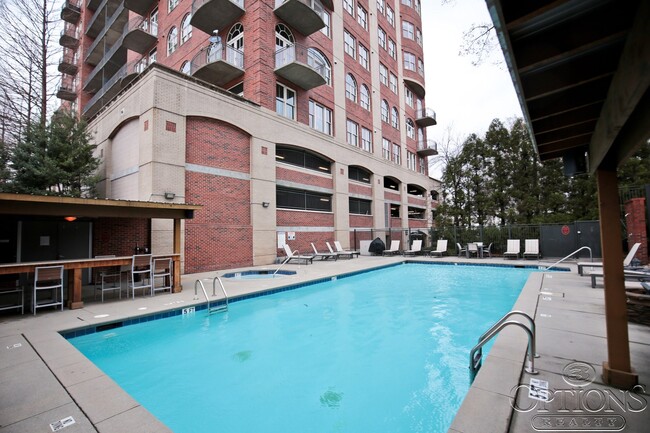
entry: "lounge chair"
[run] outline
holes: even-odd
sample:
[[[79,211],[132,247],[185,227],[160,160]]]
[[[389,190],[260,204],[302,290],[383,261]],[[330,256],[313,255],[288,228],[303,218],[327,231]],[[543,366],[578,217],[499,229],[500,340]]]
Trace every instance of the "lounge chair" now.
[[[343,251],[339,252],[334,250],[328,241],[326,244],[330,252],[330,253],[335,254],[340,258],[342,257],[352,259],[356,253],[357,255],[358,253],[350,251]]]
[[[632,280],[642,282],[650,282],[650,272],[637,271],[629,270],[624,270],[624,280]],[[604,278],[604,275],[602,271],[599,271],[588,274],[591,278],[591,287],[594,288],[596,287],[596,282],[597,278]]]
[[[336,247],[336,252],[340,253],[344,253],[356,255],[357,257],[360,255],[360,251],[356,250],[347,250],[343,249],[340,242],[338,241],[334,241],[335,249]]]
[[[539,247],[539,240],[537,239],[526,239],[525,242],[525,250],[523,254],[523,258],[535,257],[539,260],[540,256]]]
[[[517,239],[508,239],[507,242],[507,249],[503,254],[504,258],[513,256],[517,259],[519,258],[520,250],[520,241]]]
[[[286,263],[291,263],[292,261],[303,262],[305,264],[309,264],[313,263],[314,255],[300,255],[299,251],[297,250],[292,251],[288,244],[284,244],[285,255],[286,254],[288,258]]]
[[[460,257],[462,255],[466,255],[467,251],[467,249],[462,247],[460,243],[457,243],[458,257]]]
[[[321,260],[325,260],[332,259],[336,261],[338,259],[338,255],[334,253],[320,253],[315,246],[314,243],[310,243],[314,251],[315,257],[315,258],[319,258]]]
[[[439,239],[436,245],[436,249],[429,252],[429,255],[434,256],[438,256],[442,257],[443,255],[447,254],[447,250],[448,240],[444,239]]]
[[[412,244],[410,249],[402,251],[404,256],[411,255],[415,255],[421,252],[422,240],[414,240]]]
[[[392,240],[389,248],[383,251],[383,255],[392,255],[399,254],[400,250],[399,249],[400,244],[400,240]]]
[[[635,243],[630,250],[623,262],[624,268],[628,268],[630,270],[631,263],[635,256],[637,251],[641,244],[639,243]],[[579,275],[583,276],[585,275],[583,272],[585,267],[603,268],[603,262],[577,262],[578,270]]]

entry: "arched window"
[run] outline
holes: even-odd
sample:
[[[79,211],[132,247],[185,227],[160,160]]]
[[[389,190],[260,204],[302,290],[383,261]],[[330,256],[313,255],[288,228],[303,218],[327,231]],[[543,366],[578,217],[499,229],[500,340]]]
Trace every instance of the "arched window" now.
[[[389,106],[387,101],[386,100],[382,100],[381,105],[381,117],[383,122],[389,123]]]
[[[279,23],[275,27],[276,51],[282,48],[293,45],[295,41],[291,31],[285,24]]]
[[[185,43],[187,41],[191,38],[192,34],[192,27],[190,24],[191,16],[190,12],[184,16],[184,17],[181,22],[181,44]]]
[[[360,105],[365,109],[369,111],[371,106],[370,99],[370,93],[368,88],[364,83],[360,88]]]
[[[352,75],[347,73],[346,78],[346,97],[354,102],[357,102],[357,85],[356,81]]]
[[[317,49],[313,48],[308,48],[308,62],[309,66],[322,73],[326,80],[326,85],[331,85],[331,66],[328,60],[324,54]]]
[[[178,45],[178,30],[176,27],[172,27],[169,32],[168,34],[167,47],[167,55],[171,54],[177,49]]]
[[[191,65],[192,64],[188,61],[184,61],[179,71],[185,74],[190,75]]]
[[[398,111],[396,107],[393,107],[391,113],[391,122],[393,127],[397,129],[399,129],[399,117]]]
[[[408,118],[406,121],[406,128],[407,136],[410,138],[415,139],[415,127],[414,123],[412,119]]]
[[[242,69],[243,69],[244,55],[244,28],[241,23],[237,23],[232,26],[228,34],[226,43],[229,48],[227,48],[227,58],[230,63],[235,65]]]

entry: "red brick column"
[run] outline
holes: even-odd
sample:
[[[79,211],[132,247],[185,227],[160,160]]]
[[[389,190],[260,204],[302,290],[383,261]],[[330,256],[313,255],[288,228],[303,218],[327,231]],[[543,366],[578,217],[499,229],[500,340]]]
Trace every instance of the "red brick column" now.
[[[645,198],[633,198],[625,203],[626,221],[628,237],[628,247],[631,248],[633,244],[639,242],[641,244],[635,256],[643,264],[648,264],[648,241],[646,227],[646,221]]]

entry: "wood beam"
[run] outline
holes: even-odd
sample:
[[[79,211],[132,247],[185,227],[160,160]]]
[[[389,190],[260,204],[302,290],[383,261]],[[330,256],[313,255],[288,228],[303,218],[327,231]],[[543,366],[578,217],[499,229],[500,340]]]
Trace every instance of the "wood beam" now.
[[[645,94],[650,84],[650,31],[650,2],[641,1],[630,33],[619,62],[619,67],[613,79],[590,145],[589,154],[591,170],[595,170],[602,165],[607,166],[617,166],[621,160],[605,161],[608,154],[619,133],[636,108],[638,103]],[[647,131],[648,125],[638,125]]]
[[[638,375],[632,372],[630,358],[627,310],[623,266],[623,255],[621,245],[621,231],[618,186],[616,170],[608,170],[598,169],[596,173],[598,189],[601,241],[601,247],[603,254],[603,270],[605,286],[604,295],[606,319],[607,349],[607,361],[603,362],[603,377],[606,383],[619,388],[629,389],[638,383]]]

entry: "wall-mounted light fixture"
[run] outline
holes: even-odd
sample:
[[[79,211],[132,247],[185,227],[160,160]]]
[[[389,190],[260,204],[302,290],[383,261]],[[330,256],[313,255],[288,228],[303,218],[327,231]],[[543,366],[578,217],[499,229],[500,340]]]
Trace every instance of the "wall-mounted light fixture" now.
[[[168,200],[173,200],[175,197],[175,193],[171,192],[165,192],[164,194],[164,198]]]
[[[265,208],[268,208],[270,204],[269,202],[262,202],[262,206]]]
[[[63,218],[68,222],[72,222],[76,220],[78,218],[74,216],[68,216]]]

